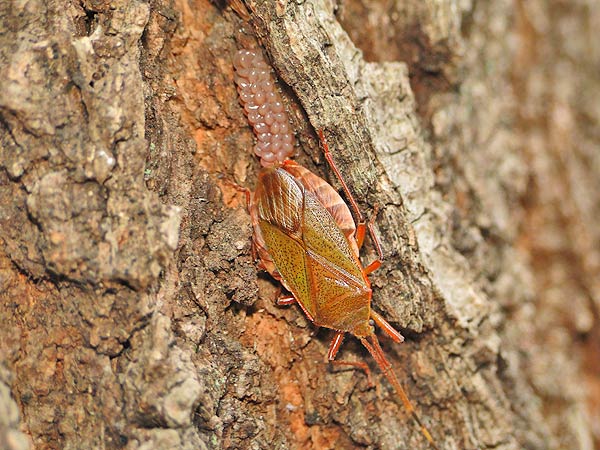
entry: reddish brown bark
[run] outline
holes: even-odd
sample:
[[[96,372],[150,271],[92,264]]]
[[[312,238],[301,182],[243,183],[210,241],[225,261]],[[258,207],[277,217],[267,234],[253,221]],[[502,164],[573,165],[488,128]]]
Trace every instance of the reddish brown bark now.
[[[54,1],[5,2],[0,5],[0,231],[0,411],[1,448],[427,448],[423,438],[394,397],[389,384],[374,370],[378,389],[370,389],[362,372],[331,370],[324,362],[331,332],[314,328],[297,307],[275,307],[276,283],[256,270],[250,247],[251,227],[242,196],[229,181],[252,187],[259,167],[252,154],[253,136],[236,97],[231,58],[239,48],[263,47],[275,68],[299,143],[296,160],[321,176],[328,176],[314,130],[324,128],[338,164],[367,216],[378,205],[377,232],[383,242],[386,263],[373,277],[374,307],[407,336],[402,346],[383,341],[384,349],[440,448],[591,449],[598,438],[599,395],[598,336],[600,232],[595,222],[600,213],[598,133],[600,87],[596,75],[600,52],[592,35],[599,7],[561,2],[513,2],[344,1],[235,1],[214,1]],[[369,360],[360,345],[348,338],[341,352],[344,359]]]

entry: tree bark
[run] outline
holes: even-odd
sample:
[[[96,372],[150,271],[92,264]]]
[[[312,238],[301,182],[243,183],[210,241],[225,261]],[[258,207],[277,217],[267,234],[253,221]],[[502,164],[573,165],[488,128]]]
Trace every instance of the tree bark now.
[[[0,447],[9,449],[344,448],[427,449],[427,442],[356,339],[346,339],[339,358],[370,362],[377,387],[370,387],[363,372],[329,367],[324,361],[332,332],[313,326],[298,307],[276,307],[277,282],[257,270],[251,251],[251,226],[244,199],[231,182],[253,188],[259,167],[252,153],[253,136],[237,100],[231,59],[239,48],[262,48],[272,63],[298,138],[297,161],[340,188],[324,162],[315,130],[323,129],[335,160],[367,217],[377,211],[376,232],[383,242],[385,262],[372,276],[373,307],[407,337],[401,346],[381,337],[385,353],[440,449],[593,449],[600,436],[599,321],[600,295],[600,188],[598,43],[591,38],[600,8],[580,2],[461,2],[424,0],[195,1],[11,0],[0,5],[0,412]],[[370,262],[376,253],[368,241],[362,259]]]

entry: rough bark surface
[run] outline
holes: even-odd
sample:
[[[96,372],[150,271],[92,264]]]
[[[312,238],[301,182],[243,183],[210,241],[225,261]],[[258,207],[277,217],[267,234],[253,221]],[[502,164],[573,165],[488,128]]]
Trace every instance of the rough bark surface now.
[[[255,266],[250,246],[251,229],[244,198],[230,182],[253,187],[259,166],[252,154],[253,136],[237,100],[231,59],[238,48],[262,47],[274,66],[299,142],[297,161],[337,185],[323,161],[314,129],[323,129],[338,165],[367,216],[378,206],[376,228],[384,246],[385,264],[373,275],[374,307],[408,338],[401,346],[382,338],[383,348],[440,449],[593,449],[600,439],[600,321],[600,134],[599,41],[591,36],[600,20],[600,8],[592,2],[529,1],[313,0],[308,1],[111,0],[0,2],[0,447],[10,449],[199,449],[345,448],[426,449],[427,444],[371,361],[377,388],[370,388],[363,373],[329,368],[324,359],[332,332],[315,329],[297,307],[275,307],[276,284]],[[363,349],[349,337],[340,353],[342,359],[369,360]],[[365,262],[375,256],[367,243]]]

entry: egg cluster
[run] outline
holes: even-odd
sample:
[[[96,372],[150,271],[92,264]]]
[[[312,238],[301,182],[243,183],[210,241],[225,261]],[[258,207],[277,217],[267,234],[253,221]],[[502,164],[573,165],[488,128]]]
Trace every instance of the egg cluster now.
[[[257,143],[254,149],[255,154],[261,158],[261,164],[266,167],[281,163],[292,155],[294,148],[294,136],[291,130],[289,117],[284,107],[269,66],[265,60],[260,50],[239,50],[235,56],[233,61],[236,71],[235,80],[240,99],[249,122],[252,126],[257,138]]]

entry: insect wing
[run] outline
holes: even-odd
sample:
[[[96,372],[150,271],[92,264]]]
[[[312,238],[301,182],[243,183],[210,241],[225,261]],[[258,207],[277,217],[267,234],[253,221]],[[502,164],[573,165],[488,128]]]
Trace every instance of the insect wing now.
[[[303,192],[294,179],[284,171],[279,169],[266,169],[261,170],[255,194],[259,220],[265,221],[279,228],[291,236],[300,239],[301,218],[303,203]]]
[[[304,194],[301,188],[291,175],[280,169],[263,169],[260,174],[255,195],[260,230],[268,252],[281,276],[281,280],[285,287],[294,294],[312,320],[316,312],[314,301],[311,295],[310,282],[307,266],[307,255],[302,239],[302,213],[304,202]]]
[[[337,225],[334,219],[315,197],[315,196],[307,192],[304,201],[302,237],[308,251],[319,256],[330,265],[337,268],[347,276],[355,280],[359,284],[363,278],[360,264],[347,239]]]
[[[295,178],[304,186],[306,190],[313,193],[317,199],[331,215],[350,243],[353,250],[357,255],[359,251],[355,238],[356,226],[350,210],[347,205],[335,189],[327,182],[313,173],[309,170],[288,159],[284,164],[283,168]]]
[[[370,287],[364,277],[360,264],[347,239],[337,225],[334,219],[310,192],[306,192],[303,222],[303,240],[305,244],[309,263],[308,268],[316,310],[315,321],[321,325],[340,330],[350,330],[355,322],[368,320],[370,308]]]

